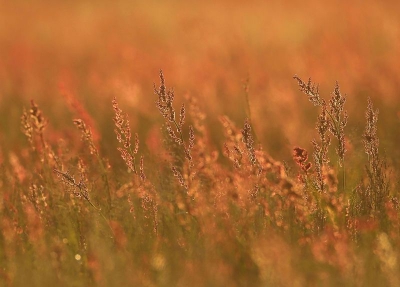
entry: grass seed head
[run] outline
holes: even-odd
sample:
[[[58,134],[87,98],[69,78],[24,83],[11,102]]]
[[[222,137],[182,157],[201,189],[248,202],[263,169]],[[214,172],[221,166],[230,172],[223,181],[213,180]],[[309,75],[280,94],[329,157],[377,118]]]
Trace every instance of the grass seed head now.
[[[88,128],[83,120],[79,119],[74,119],[73,122],[77,128],[81,131],[82,135],[82,140],[86,142],[89,146],[90,154],[98,156],[98,150],[95,145],[93,139],[92,133],[90,129]]]
[[[248,155],[251,165],[256,165],[257,161],[254,148],[253,146],[254,142],[253,137],[251,131],[251,126],[249,122],[249,119],[246,119],[244,126],[244,127],[242,130],[242,140],[246,147]]]
[[[123,145],[117,149],[121,152],[121,156],[130,170],[132,170],[137,175],[137,171],[135,161],[135,156],[138,152],[139,146],[139,137],[137,133],[135,133],[134,149],[132,151],[131,144],[131,132],[129,119],[127,114],[125,115],[122,114],[122,110],[119,107],[115,97],[112,102],[112,103],[115,114],[114,118],[115,130],[118,142]]]
[[[301,91],[308,96],[310,102],[311,102],[316,106],[322,106],[325,102],[321,97],[319,93],[319,86],[313,83],[312,82],[310,77],[307,83],[306,83],[300,79],[296,74],[293,78],[297,80],[300,90]]]

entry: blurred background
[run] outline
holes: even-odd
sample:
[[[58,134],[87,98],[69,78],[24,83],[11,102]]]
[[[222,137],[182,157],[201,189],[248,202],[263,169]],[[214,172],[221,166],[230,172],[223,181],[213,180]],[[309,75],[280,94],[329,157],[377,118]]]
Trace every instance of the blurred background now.
[[[349,142],[349,150],[362,147],[361,136],[364,130],[364,114],[367,104],[367,97],[371,97],[376,107],[380,109],[379,129],[382,151],[389,151],[392,162],[400,157],[398,146],[400,133],[400,1],[345,1],[103,1],[0,1],[0,139],[4,150],[18,148],[24,138],[19,127],[23,107],[29,107],[29,101],[34,98],[51,122],[47,134],[54,137],[74,129],[71,119],[80,115],[76,108],[78,102],[94,121],[89,124],[99,131],[100,142],[107,150],[107,141],[114,141],[111,100],[115,96],[130,117],[133,131],[138,131],[143,141],[159,130],[162,119],[155,106],[153,83],[159,84],[159,69],[164,71],[167,87],[174,87],[177,110],[187,94],[197,97],[210,125],[212,138],[221,145],[222,134],[218,119],[219,115],[227,115],[241,127],[246,116],[246,95],[244,86],[248,80],[248,94],[252,120],[257,139],[270,154],[279,159],[290,159],[292,146],[298,145],[311,149],[310,141],[316,136],[314,127],[318,111],[298,89],[297,83],[291,78],[296,74],[305,80],[309,77],[320,86],[321,94],[328,99],[337,79],[343,93],[347,94],[347,106],[349,121],[346,132]]]

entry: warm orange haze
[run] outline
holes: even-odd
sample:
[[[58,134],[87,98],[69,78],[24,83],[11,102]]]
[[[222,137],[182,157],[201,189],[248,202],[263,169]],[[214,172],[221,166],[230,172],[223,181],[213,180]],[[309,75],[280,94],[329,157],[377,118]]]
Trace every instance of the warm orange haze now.
[[[48,1],[0,1],[0,286],[349,286],[400,286],[400,212],[399,208],[400,166],[400,1],[244,1]]]

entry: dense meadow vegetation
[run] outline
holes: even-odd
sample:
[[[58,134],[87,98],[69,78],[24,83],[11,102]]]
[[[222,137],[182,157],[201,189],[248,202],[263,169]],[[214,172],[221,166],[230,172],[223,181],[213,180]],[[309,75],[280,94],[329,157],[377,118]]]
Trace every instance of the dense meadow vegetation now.
[[[218,1],[186,2],[174,1],[107,1],[33,2],[0,1],[0,286],[370,286],[400,286],[400,22],[398,1],[337,1],[333,4],[316,1]]]

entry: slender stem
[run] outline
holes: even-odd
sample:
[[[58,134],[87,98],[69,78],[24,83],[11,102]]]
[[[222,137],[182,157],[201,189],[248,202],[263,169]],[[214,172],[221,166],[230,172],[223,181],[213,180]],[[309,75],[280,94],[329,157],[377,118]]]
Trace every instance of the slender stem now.
[[[106,186],[107,190],[107,195],[109,203],[109,212],[111,211],[112,205],[112,197],[111,195],[109,183],[106,169],[104,166],[103,162],[98,152],[96,155],[96,156],[100,166],[102,173],[102,177]]]
[[[56,169],[53,169],[54,172],[63,177],[63,179],[73,186],[73,187],[78,189],[81,196],[97,211],[106,222],[112,234],[111,238],[115,238],[115,235],[109,222],[109,221],[103,214],[100,207],[97,207],[93,204],[88,195],[86,186],[80,183],[76,183],[75,179],[71,176],[68,174],[63,172]]]
[[[345,192],[346,180],[345,166],[345,162],[343,158],[342,168],[343,166],[343,172],[342,170],[343,174],[343,181],[342,186],[343,184],[342,188],[343,186],[343,193]]]
[[[88,196],[81,192],[80,193],[89,203],[92,207],[96,209],[96,210],[103,219],[104,219],[108,226],[111,232],[112,236],[111,238],[115,239],[115,235],[113,230],[109,222],[109,221],[103,214],[100,207],[96,207],[91,201]]]

